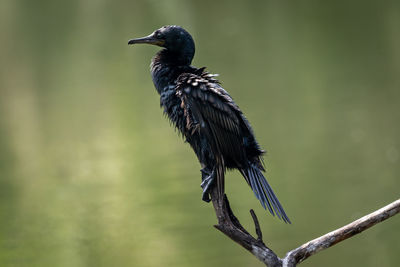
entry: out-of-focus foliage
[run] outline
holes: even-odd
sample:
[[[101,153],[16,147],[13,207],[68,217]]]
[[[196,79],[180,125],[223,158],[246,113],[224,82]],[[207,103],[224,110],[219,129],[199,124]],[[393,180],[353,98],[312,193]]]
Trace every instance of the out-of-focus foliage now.
[[[155,1],[51,1],[5,0],[0,5],[0,266],[145,266],[257,266],[257,260],[212,227],[216,220],[211,206],[201,201],[200,168],[192,151],[174,132],[158,107],[159,100],[151,82],[148,65],[157,48],[146,46],[127,47],[127,39],[145,35],[164,24],[178,24],[189,30],[196,41],[197,49],[194,66],[208,66],[210,71],[220,73],[220,79],[250,120],[260,144],[268,151],[266,158],[267,176],[294,224],[286,225],[264,211],[238,172],[227,175],[227,193],[237,215],[249,229],[253,228],[248,210],[255,207],[267,244],[281,255],[304,242],[347,223],[398,198],[400,189],[400,7],[397,1]],[[399,263],[399,218],[395,218],[307,260],[303,266],[393,266]]]

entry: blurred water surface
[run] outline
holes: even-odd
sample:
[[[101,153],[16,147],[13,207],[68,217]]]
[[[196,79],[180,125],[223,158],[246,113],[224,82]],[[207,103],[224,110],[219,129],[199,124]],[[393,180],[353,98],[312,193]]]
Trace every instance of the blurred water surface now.
[[[146,35],[162,25],[175,24],[183,26],[193,34],[197,47],[194,65],[208,67],[211,72],[220,73],[220,79],[250,120],[260,143],[268,152],[266,159],[269,180],[293,222],[288,226],[263,211],[242,178],[236,173],[228,173],[227,192],[234,210],[245,226],[254,229],[248,211],[255,207],[263,229],[266,243],[280,255],[304,242],[345,224],[398,198],[400,189],[400,7],[397,1],[323,1],[120,1],[39,1],[5,0],[0,5],[0,258],[0,266],[195,266],[262,266],[255,258],[213,228],[216,220],[211,206],[201,201],[199,165],[188,145],[183,143],[163,116],[149,73],[149,61],[158,48],[145,46],[127,47],[127,39]],[[397,266],[400,261],[399,250],[400,218],[395,217],[366,232],[317,255],[301,265],[309,266]]]

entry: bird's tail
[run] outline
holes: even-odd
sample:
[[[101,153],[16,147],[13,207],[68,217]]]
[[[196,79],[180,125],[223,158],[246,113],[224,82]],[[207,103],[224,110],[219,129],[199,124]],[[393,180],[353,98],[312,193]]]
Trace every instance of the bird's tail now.
[[[277,217],[287,223],[291,223],[283,208],[274,193],[260,169],[255,164],[251,164],[247,169],[241,169],[240,171],[252,189],[256,197],[264,208],[268,207],[268,209],[272,215],[277,215]]]

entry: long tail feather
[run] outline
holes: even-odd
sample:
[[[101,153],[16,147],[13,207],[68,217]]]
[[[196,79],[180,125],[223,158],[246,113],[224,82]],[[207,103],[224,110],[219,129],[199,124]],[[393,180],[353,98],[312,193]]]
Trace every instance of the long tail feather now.
[[[253,164],[250,164],[249,168],[240,171],[252,189],[256,197],[260,202],[264,209],[268,208],[269,212],[273,215],[277,214],[277,217],[287,223],[291,223],[283,208],[263,174],[259,168]]]

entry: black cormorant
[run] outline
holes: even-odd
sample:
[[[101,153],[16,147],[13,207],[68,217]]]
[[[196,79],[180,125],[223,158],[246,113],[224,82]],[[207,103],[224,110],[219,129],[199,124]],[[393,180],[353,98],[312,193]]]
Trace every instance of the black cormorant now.
[[[190,33],[178,26],[164,26],[146,37],[130,40],[127,44],[150,44],[159,46],[164,48],[156,54],[151,63],[151,71],[152,79],[156,89],[160,95],[160,104],[164,112],[194,150],[201,164],[203,200],[209,202],[210,198],[209,194],[212,187],[216,185],[221,196],[224,192],[224,174],[227,169],[238,169],[254,192],[263,207],[267,207],[271,214],[275,214],[285,222],[290,223],[289,219],[263,174],[264,169],[262,161],[262,156],[264,152],[260,147],[255,138],[251,127],[244,115],[228,93],[221,86],[217,79],[203,68],[197,68],[191,65],[195,50],[195,45]]]

